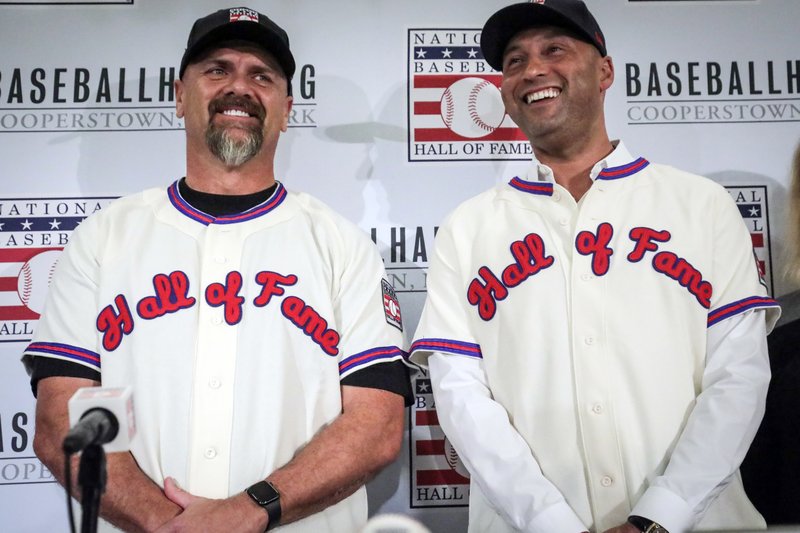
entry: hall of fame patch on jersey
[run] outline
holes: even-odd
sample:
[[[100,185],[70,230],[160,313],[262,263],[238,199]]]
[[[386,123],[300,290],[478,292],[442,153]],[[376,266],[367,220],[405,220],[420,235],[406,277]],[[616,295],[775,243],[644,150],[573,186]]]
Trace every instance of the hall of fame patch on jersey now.
[[[738,186],[726,185],[726,189],[735,202],[744,221],[750,233],[755,257],[761,279],[770,294],[774,294],[771,254],[771,246],[767,194],[767,185]]]
[[[401,331],[403,331],[402,317],[399,303],[394,289],[390,283],[386,280],[382,278],[381,282],[382,288],[382,295],[385,317],[387,322]]]
[[[85,198],[24,198],[0,199],[0,342],[30,341],[36,324],[43,309],[48,288],[61,253],[73,230],[88,216],[109,204],[116,197],[89,197]]]
[[[410,428],[410,508],[431,507],[466,507],[469,501],[469,474],[458,454],[444,434],[439,424],[431,387],[431,381],[426,374],[419,372],[413,380],[414,392],[414,402],[409,420]]]
[[[486,63],[480,49],[480,29],[409,29],[408,34],[408,161],[527,160],[531,159],[532,150],[528,140],[506,113],[500,91],[502,76]]]

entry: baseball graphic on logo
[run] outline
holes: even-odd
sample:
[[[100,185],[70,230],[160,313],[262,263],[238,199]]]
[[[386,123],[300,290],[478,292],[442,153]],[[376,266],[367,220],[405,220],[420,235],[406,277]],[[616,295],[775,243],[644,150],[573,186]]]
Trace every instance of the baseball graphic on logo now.
[[[445,91],[441,99],[440,110],[443,121],[450,130],[463,137],[470,138],[480,138],[490,134],[502,123],[505,117],[505,110],[500,91],[493,83],[482,78],[466,77],[458,80],[449,86]]]
[[[26,307],[37,314],[41,314],[44,307],[45,300],[56,264],[61,254],[61,250],[47,250],[32,257],[23,265],[19,273],[17,283],[17,289],[20,300]]]
[[[469,474],[467,470],[456,451],[448,439],[445,436],[444,441],[444,452],[448,464],[452,470],[464,477],[469,478]]]

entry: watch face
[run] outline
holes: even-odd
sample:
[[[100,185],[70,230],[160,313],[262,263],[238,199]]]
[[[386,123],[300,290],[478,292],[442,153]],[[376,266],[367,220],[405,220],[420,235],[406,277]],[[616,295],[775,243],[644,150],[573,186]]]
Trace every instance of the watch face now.
[[[262,481],[253,485],[247,489],[247,492],[260,506],[264,506],[274,501],[278,500],[279,496],[278,492],[266,481]]]

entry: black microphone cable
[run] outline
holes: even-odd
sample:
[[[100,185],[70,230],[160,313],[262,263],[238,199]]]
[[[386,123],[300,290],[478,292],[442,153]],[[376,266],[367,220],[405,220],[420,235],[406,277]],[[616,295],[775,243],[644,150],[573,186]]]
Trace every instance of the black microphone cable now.
[[[62,449],[65,456],[65,479],[68,516],[70,528],[70,533],[76,533],[73,509],[71,499],[71,456],[76,453],[92,445],[101,445],[111,441],[117,436],[119,429],[119,424],[113,413],[106,409],[99,407],[87,410],[81,417],[77,425],[70,429],[62,444]]]
[[[74,519],[73,509],[71,499],[71,458],[72,454],[70,452],[64,451],[65,463],[65,485],[67,502],[68,518],[70,529],[70,533],[76,533]]]

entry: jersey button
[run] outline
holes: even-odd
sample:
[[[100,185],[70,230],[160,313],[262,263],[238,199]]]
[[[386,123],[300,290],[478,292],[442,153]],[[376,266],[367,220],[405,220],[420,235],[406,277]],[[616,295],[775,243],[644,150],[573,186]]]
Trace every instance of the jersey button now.
[[[609,476],[603,476],[600,481],[601,485],[604,487],[610,487],[613,483],[613,479]]]
[[[216,325],[220,325],[222,322],[222,318],[219,316],[215,316],[211,318],[211,322]]]
[[[593,277],[591,274],[585,273],[581,275],[581,279],[584,281],[588,281],[592,279]]]
[[[564,218],[563,218],[559,220],[559,224],[562,226],[567,226],[569,222],[568,219]]]
[[[211,378],[208,383],[209,387],[213,389],[219,389],[221,386],[221,381],[217,378]]]
[[[588,336],[586,337],[585,337],[584,341],[586,345],[592,345],[595,343],[595,339],[593,337],[589,336]]]
[[[554,192],[553,195],[553,199],[557,202],[559,202],[561,198],[561,196],[560,192]]]
[[[219,264],[223,264],[227,261],[226,257],[222,256],[216,256],[215,258],[215,262]]]
[[[205,458],[208,459],[214,459],[217,455],[217,450],[213,447],[209,447],[205,449],[204,454]]]
[[[602,405],[598,403],[599,404],[594,404],[592,407],[592,412],[594,412],[596,414],[602,414],[603,410],[603,406]]]

